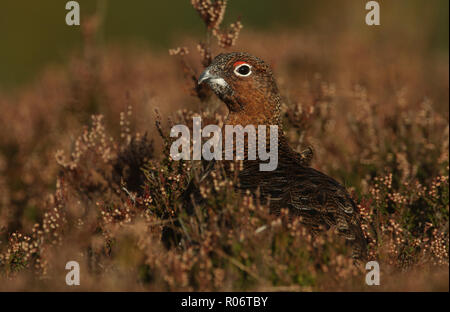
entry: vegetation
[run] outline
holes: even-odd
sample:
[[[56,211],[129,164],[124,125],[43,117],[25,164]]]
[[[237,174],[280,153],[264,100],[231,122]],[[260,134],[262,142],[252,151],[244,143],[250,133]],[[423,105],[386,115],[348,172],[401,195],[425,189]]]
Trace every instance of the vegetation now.
[[[395,33],[385,35],[375,42],[346,32],[331,36],[320,30],[269,33],[239,32],[243,25],[237,21],[226,30],[221,24],[221,16],[212,17],[207,14],[224,14],[226,2],[191,1],[209,30],[206,40],[197,46],[199,53],[190,53],[186,47],[171,50],[172,57],[138,49],[98,45],[94,37],[98,26],[96,16],[82,25],[85,42],[83,53],[73,55],[67,67],[48,68],[33,84],[10,95],[0,95],[0,290],[74,290],[65,284],[65,263],[73,259],[81,264],[81,284],[76,290],[217,291],[243,290],[248,291],[449,290],[449,184],[448,55],[443,57],[429,50],[423,37],[416,38],[414,49],[398,41]],[[191,125],[193,115],[201,115],[205,123],[222,124],[227,110],[208,90],[199,90],[194,81],[201,70],[220,49],[245,50],[271,62],[285,103],[283,107],[284,126],[291,145],[301,150],[310,145],[315,149],[312,166],[336,178],[350,190],[362,214],[364,229],[370,244],[370,258],[380,262],[381,286],[366,286],[364,263],[353,266],[350,247],[332,231],[314,237],[285,211],[276,217],[250,195],[240,196],[234,190],[235,179],[225,177],[220,166],[211,173],[213,184],[204,184],[201,180],[204,169],[201,163],[173,161],[168,155],[170,125],[180,123]],[[200,188],[202,200],[188,206],[184,195],[190,181]],[[210,4],[214,6],[213,12],[203,7]]]

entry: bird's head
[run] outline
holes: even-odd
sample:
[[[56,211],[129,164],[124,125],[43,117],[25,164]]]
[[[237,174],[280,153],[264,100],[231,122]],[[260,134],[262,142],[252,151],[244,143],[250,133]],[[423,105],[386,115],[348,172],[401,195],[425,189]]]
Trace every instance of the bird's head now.
[[[258,58],[246,53],[235,52],[220,54],[214,58],[212,62],[200,76],[198,82],[199,84],[206,83],[222,101],[226,104],[230,111],[230,116],[238,116],[241,122],[254,123],[277,124],[279,119],[280,99],[279,94],[274,77],[270,68],[265,62]]]

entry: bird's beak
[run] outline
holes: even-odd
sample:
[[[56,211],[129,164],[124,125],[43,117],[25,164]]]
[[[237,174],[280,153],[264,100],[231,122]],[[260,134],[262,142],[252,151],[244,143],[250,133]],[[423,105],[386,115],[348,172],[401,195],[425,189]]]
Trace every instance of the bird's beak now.
[[[202,84],[204,82],[208,82],[209,87],[215,86],[224,87],[228,87],[228,83],[221,77],[211,72],[210,68],[206,68],[206,69],[200,76],[198,80],[198,85]]]
[[[200,76],[198,80],[198,85],[199,85],[203,82],[213,78],[214,76],[210,73],[209,69],[206,69]]]

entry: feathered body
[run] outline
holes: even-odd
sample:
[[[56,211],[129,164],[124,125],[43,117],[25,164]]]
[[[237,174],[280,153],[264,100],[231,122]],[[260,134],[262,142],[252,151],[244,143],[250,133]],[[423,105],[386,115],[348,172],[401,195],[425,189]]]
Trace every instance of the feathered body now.
[[[360,217],[355,204],[344,187],[332,178],[314,169],[309,166],[310,151],[300,154],[296,152],[291,148],[282,132],[280,114],[281,98],[274,77],[270,68],[266,63],[259,59],[246,53],[235,53],[219,54],[199,79],[199,83],[207,83],[216,94],[229,108],[229,114],[224,124],[231,125],[254,125],[256,129],[258,125],[278,125],[278,167],[272,171],[260,171],[259,160],[245,160],[243,168],[239,175],[239,187],[244,190],[259,191],[263,200],[268,199],[271,210],[276,213],[286,207],[294,215],[301,216],[304,223],[311,228],[311,232],[316,232],[323,227],[328,228],[335,226],[341,235],[354,243],[354,258],[364,258],[366,253],[366,241],[360,226]]]

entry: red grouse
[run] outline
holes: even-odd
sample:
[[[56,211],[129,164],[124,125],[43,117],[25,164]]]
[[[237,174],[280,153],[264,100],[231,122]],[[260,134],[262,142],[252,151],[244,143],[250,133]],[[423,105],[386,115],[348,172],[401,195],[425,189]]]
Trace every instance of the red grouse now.
[[[239,174],[240,188],[254,191],[259,190],[263,200],[269,198],[270,211],[277,212],[286,207],[294,215],[301,216],[304,223],[315,233],[321,228],[336,227],[341,235],[354,244],[354,258],[366,258],[366,241],[360,225],[360,217],[355,204],[344,187],[332,178],[310,167],[304,156],[294,151],[289,145],[281,130],[280,110],[281,98],[274,77],[270,68],[264,61],[246,53],[235,52],[218,55],[200,77],[198,83],[206,83],[213,91],[227,106],[229,112],[225,125],[240,125],[244,127],[248,125],[278,125],[279,132],[278,149],[278,167],[272,171],[260,171],[259,162],[245,159],[243,169]]]

